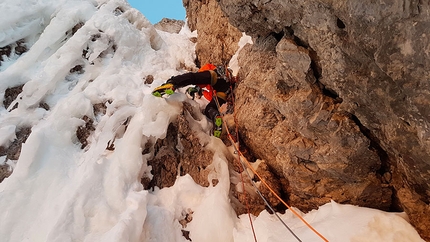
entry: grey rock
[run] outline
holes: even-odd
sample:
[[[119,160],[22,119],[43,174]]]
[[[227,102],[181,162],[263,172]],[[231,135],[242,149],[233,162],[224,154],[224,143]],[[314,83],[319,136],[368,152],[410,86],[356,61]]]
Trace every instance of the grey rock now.
[[[244,47],[239,56],[240,71],[239,76],[240,82],[236,90],[236,105],[239,129],[244,142],[256,157],[263,159],[278,175],[288,179],[289,200],[293,205],[307,211],[330,200],[393,211],[404,211],[410,216],[411,222],[425,240],[430,240],[430,174],[430,65],[430,41],[428,37],[430,24],[430,7],[428,1],[393,1],[351,0],[343,1],[321,0],[264,0],[248,1],[242,0],[196,1],[188,0],[190,7],[194,3],[210,5],[217,3],[231,25],[253,37],[255,45]],[[212,46],[214,35],[199,41],[202,46]],[[202,18],[196,18],[201,26],[207,25]]]

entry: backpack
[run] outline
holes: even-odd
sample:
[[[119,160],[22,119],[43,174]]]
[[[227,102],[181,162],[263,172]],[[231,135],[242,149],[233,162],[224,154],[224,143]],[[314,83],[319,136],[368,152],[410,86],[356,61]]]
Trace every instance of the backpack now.
[[[208,70],[215,70],[217,67],[214,65],[210,63],[208,63],[204,65],[198,70],[198,72],[202,72]]]
[[[198,70],[198,72],[209,71],[215,71],[217,74],[219,78],[223,78],[224,79],[231,84],[232,76],[232,71],[229,69],[227,69],[223,66],[216,66],[210,63],[208,63],[204,65]],[[196,85],[201,88],[203,96],[208,100],[211,101],[213,96],[213,89],[211,85],[209,84],[206,84],[202,85]]]

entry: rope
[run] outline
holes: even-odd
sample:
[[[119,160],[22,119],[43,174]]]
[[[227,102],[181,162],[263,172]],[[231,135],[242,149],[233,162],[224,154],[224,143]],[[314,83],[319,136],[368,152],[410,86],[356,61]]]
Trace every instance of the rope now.
[[[235,146],[235,142],[232,137],[233,137],[230,132],[227,126],[228,125],[225,125],[229,140],[234,144],[235,151],[237,152],[238,156],[238,160],[241,164],[243,169],[246,173],[251,183],[256,190],[259,195],[263,200],[265,204],[269,207],[273,214],[277,215],[276,216],[281,222],[289,231],[299,242],[301,242],[301,241],[297,236],[282,219],[278,216],[273,208],[264,197],[258,188],[252,180],[252,179],[240,157],[244,155],[239,151],[237,144]],[[218,99],[214,90],[215,101],[217,105],[218,109],[220,109],[220,107]],[[245,193],[243,178],[242,181],[242,185]],[[252,227],[254,235],[255,239],[255,235],[254,228]],[[222,117],[223,119],[223,115],[221,115]],[[237,126],[236,124],[236,128],[237,130]],[[249,216],[250,218],[250,214],[248,214]],[[256,173],[255,171],[252,172]],[[238,134],[238,133],[239,132],[235,133]],[[271,190],[270,187],[269,190]],[[241,175],[242,177],[242,172]]]
[[[245,166],[244,162],[243,162],[240,160],[241,163],[243,168],[251,182],[251,183],[256,190],[259,195],[263,200],[266,205],[278,219],[289,231],[299,242],[303,242],[302,241],[291,229],[279,216],[275,211],[271,205],[269,203],[264,197],[259,189],[252,180],[251,176],[250,175]]]
[[[243,193],[245,196],[245,200],[247,209],[248,217],[250,222],[251,228],[253,233],[254,241],[257,242],[257,240],[256,233],[254,228],[253,223],[251,216],[249,204],[248,200],[246,196],[245,184],[244,181],[242,173],[240,173],[240,177],[241,177]],[[238,159],[237,161],[241,163],[240,160],[240,156],[238,152]],[[243,163],[242,166],[243,168]],[[248,175],[249,177],[249,174]]]
[[[274,210],[272,207],[264,197],[259,189],[255,184],[252,179],[248,171],[245,166],[244,162],[241,159],[241,155],[238,151],[238,160],[240,164],[241,164],[243,169],[246,173],[251,183],[256,190],[259,195],[263,200],[267,207],[269,207],[272,212],[278,219],[289,231],[299,242],[302,242],[292,230],[285,223]],[[234,95],[232,86],[230,84],[230,90],[232,98],[233,112],[233,116],[235,124],[235,128],[237,144],[237,147],[240,148],[239,130],[238,129],[236,111],[236,106],[234,105],[235,101],[235,97]],[[243,182],[243,178],[242,178],[243,188],[245,187],[244,183]],[[229,134],[229,131],[227,125],[225,125],[228,131]],[[231,142],[234,143],[234,141],[230,138]],[[241,172],[241,177],[242,177],[242,173]],[[236,146],[235,149],[236,151]]]
[[[256,232],[255,231],[252,220],[249,206],[249,202],[246,196],[245,183],[244,181],[242,172],[240,172],[240,175],[242,184],[243,194],[245,195],[245,199],[248,215],[249,221],[252,229],[254,240],[256,242],[257,242]],[[246,171],[251,182],[254,186],[255,187],[250,176],[247,171],[243,163],[240,158],[240,154],[241,153],[237,152],[238,156],[237,161],[242,167],[244,171]],[[230,92],[233,100],[232,101],[232,102],[234,105],[234,98],[233,91],[231,85],[230,86]],[[236,124],[236,139],[239,145],[239,143],[238,128]],[[220,106],[216,95],[215,94],[216,99],[215,102],[216,100],[218,111],[220,108]],[[236,117],[234,114],[234,119],[236,123]],[[235,109],[235,106],[233,105],[234,109]],[[234,112],[235,115],[235,110]]]
[[[323,241],[328,242],[328,240],[311,226],[305,219],[288,205],[266,182],[257,172],[247,160],[245,159],[247,165],[252,171],[269,190],[278,200],[282,203],[297,217],[310,229],[323,240]],[[229,139],[231,140],[234,147],[237,152],[238,152],[239,156],[243,156],[243,155],[240,151],[237,145],[232,138],[232,137],[226,124],[223,122],[224,125],[226,129],[228,136]],[[220,109],[220,107],[218,99],[214,89],[214,95],[218,110]],[[290,228],[281,220],[283,222],[284,226],[286,226],[290,232],[292,232]],[[296,235],[293,232],[292,234],[298,239]],[[261,194],[258,189],[257,190],[259,194]],[[251,183],[255,186],[252,181],[251,179]],[[269,208],[274,209],[269,206]],[[223,118],[223,115],[220,116]],[[263,200],[266,200],[263,198],[262,196]],[[236,125],[237,127],[237,122]]]

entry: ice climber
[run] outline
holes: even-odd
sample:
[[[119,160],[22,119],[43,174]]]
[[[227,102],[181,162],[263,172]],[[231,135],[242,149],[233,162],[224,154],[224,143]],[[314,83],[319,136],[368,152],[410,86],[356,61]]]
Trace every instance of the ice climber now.
[[[230,90],[230,80],[232,76],[231,70],[227,69],[223,66],[216,66],[212,64],[206,64],[200,68],[198,72],[191,72],[171,77],[167,82],[154,89],[152,93],[154,96],[161,97],[167,94],[173,94],[176,89],[192,85],[196,85],[188,88],[186,92],[192,99],[204,97],[208,102],[203,113],[213,122],[214,131],[213,129],[213,136],[220,138],[222,131],[222,118],[218,109],[218,105],[221,106],[227,102],[227,94]],[[216,97],[212,98],[215,93]]]

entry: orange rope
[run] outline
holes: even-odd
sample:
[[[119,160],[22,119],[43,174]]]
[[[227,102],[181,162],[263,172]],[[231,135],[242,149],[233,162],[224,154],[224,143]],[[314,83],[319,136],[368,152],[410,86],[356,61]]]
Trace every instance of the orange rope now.
[[[275,195],[275,197],[279,199],[291,212],[295,215],[308,227],[323,240],[323,241],[328,242],[328,240],[311,226],[305,219],[288,205],[283,199],[279,197],[276,193],[265,181],[256,171],[249,162],[245,159],[246,163],[248,166],[253,172],[269,190],[271,193]],[[237,149],[237,148],[235,144],[234,144],[236,151]],[[243,156],[239,150],[238,153]]]
[[[278,200],[282,203],[297,217],[310,229],[324,241],[329,242],[327,239],[316,230],[299,214],[288,205],[266,182],[257,172],[252,166],[247,159],[243,159],[245,160],[247,165],[252,171],[269,190]],[[242,153],[240,152],[239,148],[234,141],[226,124],[223,122],[224,125],[226,129],[228,136],[228,137],[231,141],[235,149],[238,153],[240,159],[240,156],[244,157]],[[219,102],[216,95],[214,95],[216,103],[218,107],[218,109],[220,108],[219,103]],[[235,121],[235,125],[237,126],[236,119]],[[222,118],[224,117],[221,114]]]
[[[256,233],[254,228],[253,223],[251,216],[249,204],[249,202],[246,195],[245,184],[243,177],[242,172],[240,172],[240,177],[241,177],[243,193],[245,196],[245,201],[247,209],[248,216],[250,223],[254,238],[254,241],[257,242],[257,240]],[[237,161],[239,164],[240,160],[240,155],[238,152],[238,159]]]
[[[256,242],[257,242],[257,239],[250,212],[249,203],[246,195],[245,184],[242,173],[241,171],[240,174],[242,185],[243,193],[245,196],[245,201],[247,209],[248,216],[253,234],[254,240]],[[219,103],[218,98],[216,95],[216,90],[213,90],[213,97],[217,105],[218,110],[219,112],[220,107]],[[230,140],[233,140],[233,139],[229,131],[227,129],[228,135]],[[237,160],[239,166],[240,164],[240,155],[238,151],[238,158]],[[224,115],[223,115],[220,113],[222,119],[224,119]],[[225,126],[227,127],[226,124]],[[233,141],[231,142],[234,143]],[[240,166],[239,167],[240,169]]]

